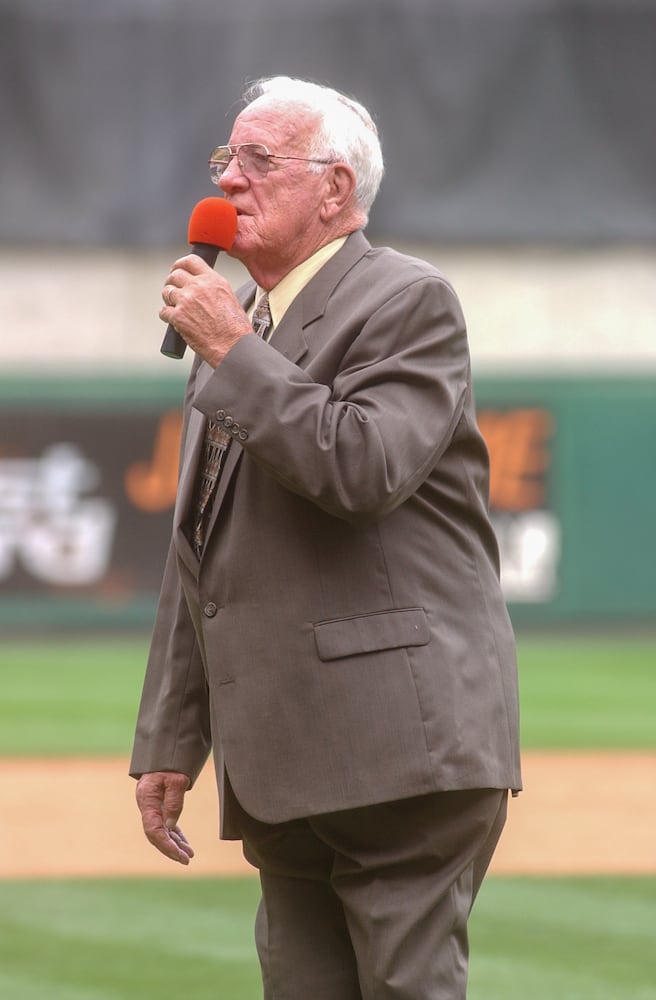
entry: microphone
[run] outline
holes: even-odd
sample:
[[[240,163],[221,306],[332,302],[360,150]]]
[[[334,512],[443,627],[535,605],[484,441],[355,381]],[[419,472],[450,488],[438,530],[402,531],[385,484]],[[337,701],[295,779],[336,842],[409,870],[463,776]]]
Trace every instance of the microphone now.
[[[214,266],[220,250],[230,250],[235,237],[237,228],[237,212],[231,203],[220,197],[208,197],[197,203],[191,214],[188,227],[188,241],[191,245],[192,252],[200,257],[210,268]],[[187,345],[185,341],[169,323],[160,349],[162,354],[173,359],[181,359],[184,355]]]

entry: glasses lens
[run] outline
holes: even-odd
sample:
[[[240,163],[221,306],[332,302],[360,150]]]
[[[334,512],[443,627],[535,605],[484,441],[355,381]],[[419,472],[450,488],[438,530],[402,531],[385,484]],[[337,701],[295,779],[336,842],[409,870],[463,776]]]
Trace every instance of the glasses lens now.
[[[269,156],[267,150],[263,145],[252,143],[247,143],[240,146],[238,157],[240,166],[243,172],[248,176],[255,176],[262,177],[267,175],[269,168]]]
[[[231,159],[231,153],[229,147],[223,146],[219,146],[214,149],[210,155],[209,162],[210,176],[213,183],[218,184],[220,178],[226,169]]]

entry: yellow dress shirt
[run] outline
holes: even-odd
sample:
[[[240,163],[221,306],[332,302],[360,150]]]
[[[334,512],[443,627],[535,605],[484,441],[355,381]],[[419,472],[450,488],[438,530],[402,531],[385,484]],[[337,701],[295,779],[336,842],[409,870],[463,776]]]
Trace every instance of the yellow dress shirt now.
[[[322,247],[311,256],[293,269],[269,292],[269,304],[272,320],[272,325],[269,336],[280,322],[289,306],[298,294],[327,261],[343,246],[348,237],[344,236],[334,240]],[[253,308],[265,291],[258,286],[256,292]]]

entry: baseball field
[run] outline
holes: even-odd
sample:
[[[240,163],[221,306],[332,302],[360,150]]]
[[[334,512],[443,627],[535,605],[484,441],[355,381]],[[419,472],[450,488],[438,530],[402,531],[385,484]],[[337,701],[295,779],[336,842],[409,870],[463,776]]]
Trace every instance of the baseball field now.
[[[189,797],[182,824],[198,854],[188,870],[171,865],[143,841],[126,765],[148,643],[145,637],[18,641],[0,646],[0,784],[3,817],[0,828],[0,996],[5,1000],[215,1000],[254,1000],[261,995],[251,928],[259,889],[237,846],[217,841],[218,812],[212,774],[208,768]],[[511,803],[509,823],[471,920],[471,1000],[656,1000],[656,723],[656,634],[622,634],[519,636],[525,792]]]

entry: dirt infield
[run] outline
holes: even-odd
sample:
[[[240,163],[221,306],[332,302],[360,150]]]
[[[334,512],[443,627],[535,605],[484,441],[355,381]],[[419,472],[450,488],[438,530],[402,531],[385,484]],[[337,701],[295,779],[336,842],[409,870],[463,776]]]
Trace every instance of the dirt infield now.
[[[213,773],[208,767],[187,799],[182,825],[197,854],[188,870],[161,857],[143,838],[134,798],[134,782],[127,777],[127,761],[121,758],[102,759],[30,760],[0,759],[0,786],[5,819],[0,828],[0,878],[51,877],[241,874],[253,871],[242,858],[239,844],[218,841],[218,810]],[[491,869],[498,874],[621,874],[656,873],[656,753],[528,753],[524,755],[524,793],[510,804],[509,820]]]

